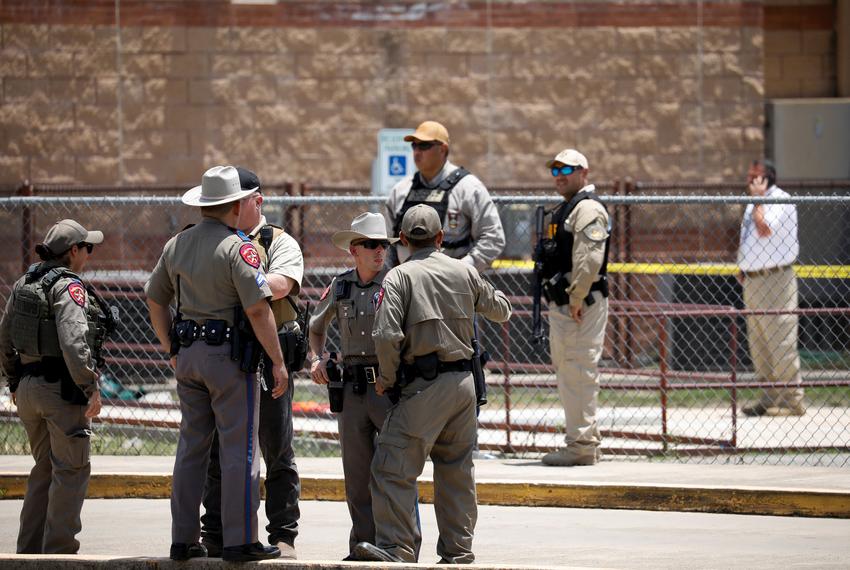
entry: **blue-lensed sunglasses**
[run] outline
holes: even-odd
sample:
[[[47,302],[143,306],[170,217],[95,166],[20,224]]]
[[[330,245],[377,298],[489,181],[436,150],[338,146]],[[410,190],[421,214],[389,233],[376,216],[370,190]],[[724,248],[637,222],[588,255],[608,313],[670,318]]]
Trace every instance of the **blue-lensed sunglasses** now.
[[[574,166],[566,165],[561,167],[553,167],[551,170],[552,177],[556,177],[562,175],[567,176],[578,170],[583,168],[580,166]]]

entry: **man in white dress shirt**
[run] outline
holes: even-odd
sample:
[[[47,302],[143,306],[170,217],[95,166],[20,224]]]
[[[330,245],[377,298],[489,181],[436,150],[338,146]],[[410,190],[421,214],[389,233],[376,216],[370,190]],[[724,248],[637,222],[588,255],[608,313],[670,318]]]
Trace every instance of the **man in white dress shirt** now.
[[[738,257],[739,280],[742,284],[745,306],[750,310],[773,310],[788,311],[780,314],[752,315],[747,317],[748,340],[756,376],[759,381],[772,383],[774,387],[765,389],[756,403],[743,407],[742,412],[748,416],[801,416],[805,414],[798,348],[798,315],[790,312],[798,309],[798,285],[792,265],[797,259],[799,252],[797,211],[794,204],[748,204],[743,217]],[[757,160],[752,163],[748,173],[748,191],[752,197],[786,198],[790,195],[775,185],[776,169],[768,160]]]

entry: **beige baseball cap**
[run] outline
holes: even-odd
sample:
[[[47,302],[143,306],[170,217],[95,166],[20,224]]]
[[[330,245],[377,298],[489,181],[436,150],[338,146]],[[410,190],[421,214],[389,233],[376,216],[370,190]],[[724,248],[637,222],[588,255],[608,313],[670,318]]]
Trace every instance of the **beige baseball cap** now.
[[[440,123],[433,121],[425,121],[418,126],[416,130],[412,135],[408,135],[404,137],[404,142],[423,141],[421,142],[437,141],[445,144],[449,144],[449,135],[447,129]]]
[[[99,244],[103,242],[103,233],[100,231],[91,231],[87,230],[80,224],[74,220],[70,219],[64,219],[54,224],[48,231],[42,243],[37,246],[36,251],[38,251],[41,247],[46,248],[54,255],[58,255],[62,254],[68,250],[74,245],[81,243]]]
[[[405,214],[402,221],[401,230],[408,238],[417,239],[427,239],[433,237],[442,229],[442,224],[436,209],[425,204],[419,204],[410,208]]]
[[[588,169],[589,167],[587,158],[580,152],[574,149],[566,149],[557,154],[557,155],[554,159],[550,160],[546,163],[547,168],[552,168],[556,163],[560,163],[566,166],[580,166],[584,169]]]

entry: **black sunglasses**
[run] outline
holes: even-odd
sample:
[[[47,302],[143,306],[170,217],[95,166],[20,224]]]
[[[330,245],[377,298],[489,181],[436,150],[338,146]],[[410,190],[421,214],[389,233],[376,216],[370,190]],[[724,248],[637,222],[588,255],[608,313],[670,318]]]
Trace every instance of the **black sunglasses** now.
[[[411,147],[416,150],[426,151],[430,149],[434,146],[442,144],[436,141],[429,141],[427,142],[412,142]]]
[[[86,248],[88,253],[91,254],[95,245],[91,243],[81,242],[77,244],[78,249]]]
[[[352,245],[361,246],[365,248],[370,250],[374,250],[380,247],[386,249],[390,246],[390,242],[385,240],[370,239],[365,240],[353,243]]]

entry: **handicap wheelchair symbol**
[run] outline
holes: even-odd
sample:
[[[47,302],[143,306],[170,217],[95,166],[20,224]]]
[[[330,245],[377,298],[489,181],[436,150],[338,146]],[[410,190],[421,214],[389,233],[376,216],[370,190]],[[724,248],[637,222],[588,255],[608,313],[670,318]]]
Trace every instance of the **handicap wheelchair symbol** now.
[[[389,176],[406,176],[406,156],[402,155],[389,155]]]

